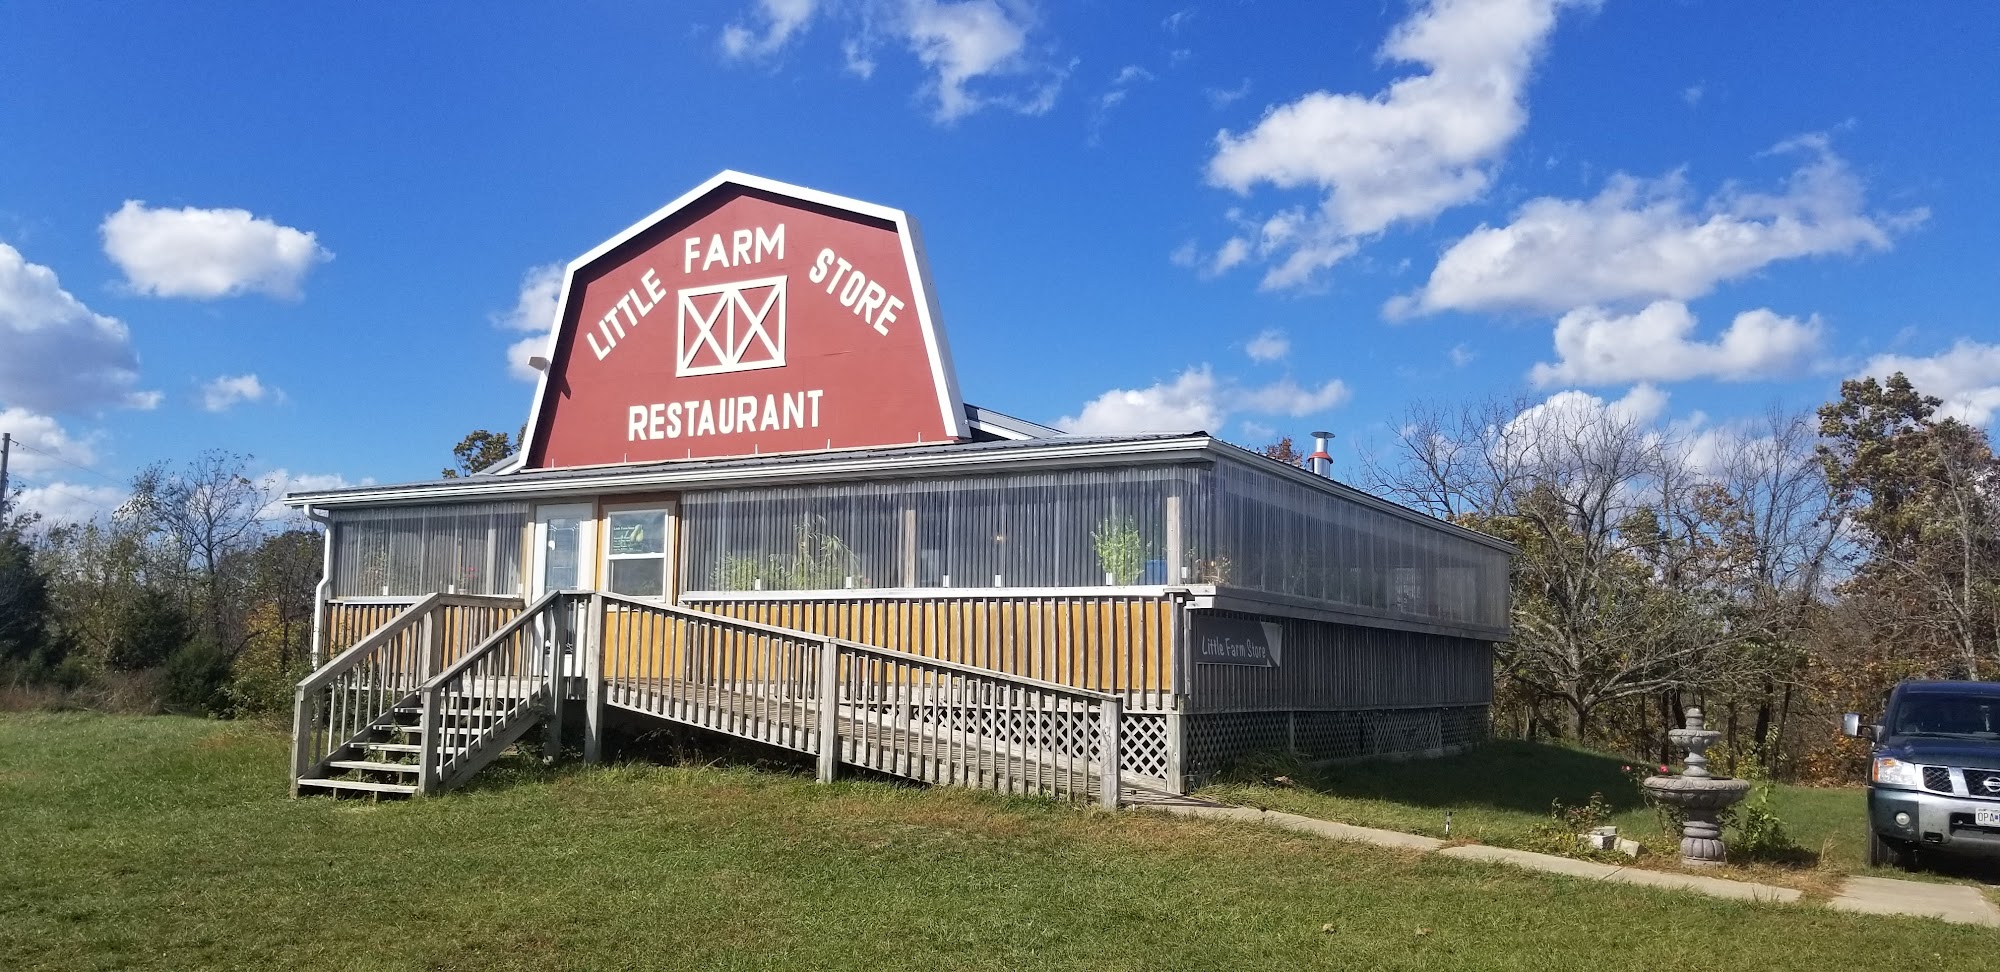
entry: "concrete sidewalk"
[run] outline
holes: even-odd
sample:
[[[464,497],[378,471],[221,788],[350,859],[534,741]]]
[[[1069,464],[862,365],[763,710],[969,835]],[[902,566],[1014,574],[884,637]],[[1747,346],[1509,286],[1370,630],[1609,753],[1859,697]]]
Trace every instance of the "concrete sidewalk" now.
[[[1264,824],[1332,839],[1466,860],[1505,864],[1521,868],[1607,882],[1682,890],[1728,899],[1785,903],[1798,903],[1804,894],[1796,889],[1674,872],[1648,870],[1477,844],[1447,846],[1445,841],[1406,833],[1349,825],[1282,812],[1226,805],[1196,798],[1151,794],[1128,802],[1130,806],[1192,817]],[[1958,923],[2000,927],[2000,910],[1977,888],[1961,885],[1936,884],[1867,877],[1850,877],[1828,905],[1839,910],[1872,914],[1928,917]]]
[[[1930,883],[1857,876],[1848,878],[1841,891],[1828,904],[1835,909],[1869,914],[1914,915],[1938,918],[1950,922],[2000,927],[2000,912],[1979,888],[1963,885]]]

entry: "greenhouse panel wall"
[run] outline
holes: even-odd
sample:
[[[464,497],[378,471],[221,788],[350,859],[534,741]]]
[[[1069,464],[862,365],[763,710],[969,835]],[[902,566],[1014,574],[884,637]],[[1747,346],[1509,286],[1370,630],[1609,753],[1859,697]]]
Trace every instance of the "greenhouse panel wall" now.
[[[785,591],[894,588],[1077,587],[1169,584],[1168,564],[1181,553],[1180,510],[1200,471],[1192,466],[1153,466],[686,493],[681,498],[685,588],[691,591]]]
[[[331,597],[418,596],[436,592],[519,596],[521,592],[523,537],[530,513],[526,503],[486,503],[343,510],[333,513],[332,534],[334,549]]]
[[[1445,624],[1505,628],[1507,621],[1508,556],[1504,551],[1410,516],[1402,516],[1240,463],[1223,461],[1213,469],[1207,507],[1195,516],[1196,532],[1190,539],[1194,581],[1301,597],[1381,615]]]

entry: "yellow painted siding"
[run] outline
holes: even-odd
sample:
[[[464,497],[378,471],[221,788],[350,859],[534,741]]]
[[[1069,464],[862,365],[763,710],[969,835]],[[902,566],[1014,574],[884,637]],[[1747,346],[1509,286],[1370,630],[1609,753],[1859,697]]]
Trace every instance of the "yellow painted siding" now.
[[[689,600],[689,607],[740,619],[802,630],[959,663],[1094,690],[1129,694],[1169,692],[1171,685],[1172,608],[1169,599],[1141,597],[1002,597],[984,598],[859,598],[849,599]]]

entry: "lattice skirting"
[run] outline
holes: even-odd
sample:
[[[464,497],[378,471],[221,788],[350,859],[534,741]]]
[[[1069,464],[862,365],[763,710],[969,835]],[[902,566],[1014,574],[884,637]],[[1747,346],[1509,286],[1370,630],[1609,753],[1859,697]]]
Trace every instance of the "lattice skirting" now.
[[[1483,741],[1488,735],[1489,707],[1473,706],[1376,710],[1247,712],[1184,716],[1186,739],[1185,769],[1192,785],[1199,785],[1236,761],[1257,753],[1294,751],[1309,760],[1399,755],[1418,756],[1462,748]]]
[[[948,706],[919,704],[908,707],[909,717],[917,724],[945,734],[966,730],[979,738],[1040,751],[1058,759],[1066,756],[1094,764],[1100,752],[1095,714],[978,706]],[[1165,713],[1126,712],[1120,724],[1121,771],[1144,782],[1164,783],[1168,776],[1171,740],[1169,719]],[[892,711],[886,707],[880,711],[886,718]]]

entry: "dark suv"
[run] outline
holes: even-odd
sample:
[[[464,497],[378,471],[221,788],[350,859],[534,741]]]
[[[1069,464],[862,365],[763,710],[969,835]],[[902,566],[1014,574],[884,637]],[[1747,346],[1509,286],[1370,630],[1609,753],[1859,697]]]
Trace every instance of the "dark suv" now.
[[[1912,681],[1899,684],[1889,697],[1882,724],[1864,725],[1857,714],[1847,714],[1843,728],[1846,734],[1874,740],[1867,795],[1871,830],[1869,864],[1912,868],[1918,849],[2000,858],[2000,682]]]

